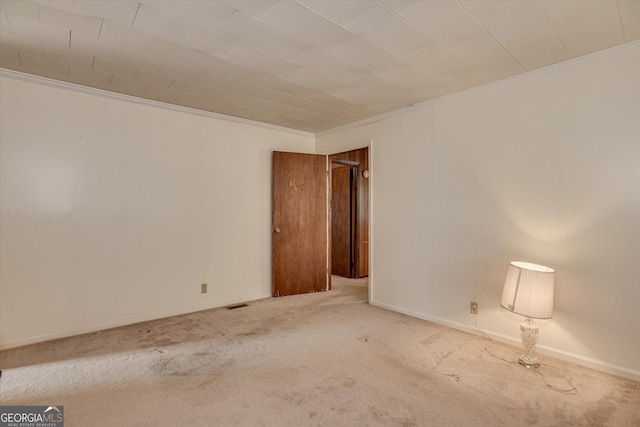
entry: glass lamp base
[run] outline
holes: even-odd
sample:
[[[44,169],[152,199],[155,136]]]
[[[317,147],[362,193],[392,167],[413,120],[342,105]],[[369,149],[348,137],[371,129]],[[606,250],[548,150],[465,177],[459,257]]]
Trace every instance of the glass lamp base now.
[[[519,363],[529,369],[541,367],[538,359],[534,354],[535,347],[537,343],[539,331],[538,325],[531,318],[527,318],[520,326],[521,337],[523,346],[525,352],[519,357]]]
[[[520,364],[525,367],[529,369],[539,368],[540,364],[539,359],[535,356],[524,353],[519,357],[518,362]]]

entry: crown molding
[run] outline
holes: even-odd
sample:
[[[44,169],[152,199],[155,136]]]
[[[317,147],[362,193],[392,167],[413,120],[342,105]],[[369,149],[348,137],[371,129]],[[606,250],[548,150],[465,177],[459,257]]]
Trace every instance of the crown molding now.
[[[149,106],[163,109],[216,119],[244,124],[268,129],[280,131],[313,138],[315,135],[312,133],[257,121],[186,107],[132,96],[90,87],[39,76],[2,68],[0,68],[0,76],[8,78],[42,85],[57,88],[113,99],[131,103]]]
[[[90,94],[98,96],[190,114],[211,118],[239,123],[315,138],[344,130],[358,127],[383,120],[391,117],[445,101],[474,94],[485,92],[494,88],[507,85],[539,75],[543,75],[572,65],[596,61],[604,57],[634,49],[640,47],[640,39],[631,42],[548,66],[516,75],[505,79],[456,92],[377,115],[366,118],[316,133],[312,133],[242,118],[146,99],[104,90],[29,74],[8,69],[0,68],[0,76],[23,81]]]
[[[373,116],[323,131],[314,134],[316,138],[340,131],[358,127],[383,120],[397,115],[415,110],[441,102],[465,96],[485,92],[494,88],[509,85],[521,80],[527,79],[535,76],[542,75],[570,66],[577,64],[593,62],[605,57],[637,48],[640,48],[640,40],[635,40],[624,44],[562,62],[538,69],[526,72],[497,81],[488,83],[428,100],[395,110]]]

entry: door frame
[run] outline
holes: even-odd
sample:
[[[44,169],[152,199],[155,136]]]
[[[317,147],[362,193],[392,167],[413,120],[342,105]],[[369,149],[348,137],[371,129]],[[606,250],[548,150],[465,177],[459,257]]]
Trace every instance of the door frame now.
[[[329,156],[359,149],[368,148],[369,183],[368,190],[369,194],[368,201],[368,219],[369,225],[368,230],[369,246],[368,261],[369,265],[368,278],[368,302],[371,303],[374,293],[374,266],[373,262],[374,240],[373,236],[374,224],[373,220],[374,218],[373,212],[374,202],[373,192],[375,176],[373,172],[373,151],[374,144],[373,140],[367,140],[369,141],[343,145],[315,154],[321,154]],[[327,226],[328,251],[331,251],[331,230]],[[328,257],[330,260],[330,255],[328,252]],[[329,208],[328,211],[330,217]]]

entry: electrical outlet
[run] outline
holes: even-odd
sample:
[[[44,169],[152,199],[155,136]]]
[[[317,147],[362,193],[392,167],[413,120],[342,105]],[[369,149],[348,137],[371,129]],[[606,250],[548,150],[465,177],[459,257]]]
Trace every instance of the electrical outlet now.
[[[476,302],[470,302],[470,313],[475,315],[478,314],[478,303]]]
[[[205,283],[203,284],[201,284],[201,293],[203,294],[207,293],[207,284]]]

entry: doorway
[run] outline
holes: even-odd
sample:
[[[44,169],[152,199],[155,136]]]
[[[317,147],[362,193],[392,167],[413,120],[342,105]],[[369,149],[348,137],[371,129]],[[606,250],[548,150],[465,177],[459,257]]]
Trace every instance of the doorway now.
[[[369,170],[368,147],[336,154],[330,156],[331,166],[331,228],[331,274],[347,278],[361,278],[369,276],[369,185],[368,176]]]

